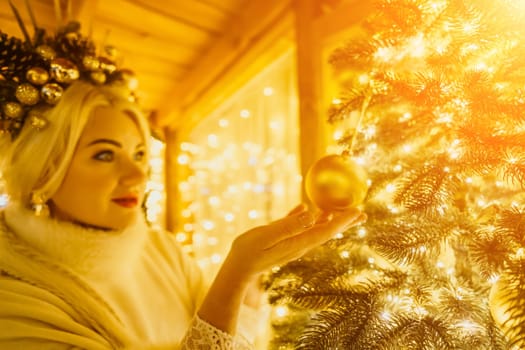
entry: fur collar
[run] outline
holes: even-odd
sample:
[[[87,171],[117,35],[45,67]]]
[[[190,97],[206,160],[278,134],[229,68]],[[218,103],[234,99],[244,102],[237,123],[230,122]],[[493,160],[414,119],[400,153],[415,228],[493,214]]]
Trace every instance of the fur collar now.
[[[128,274],[139,256],[147,236],[148,230],[147,225],[143,219],[138,219],[134,225],[121,231],[106,231],[87,228],[68,222],[35,216],[33,212],[16,203],[12,203],[4,210],[6,224],[18,238],[24,241],[35,250],[44,255],[67,266],[78,273],[91,280],[106,279],[110,276],[120,276]]]

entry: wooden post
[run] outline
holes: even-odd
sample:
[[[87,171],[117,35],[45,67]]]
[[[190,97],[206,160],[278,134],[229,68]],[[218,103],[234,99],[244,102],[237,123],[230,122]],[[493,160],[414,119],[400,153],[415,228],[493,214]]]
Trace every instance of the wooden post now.
[[[166,226],[167,230],[175,233],[180,229],[179,225],[180,221],[181,205],[180,195],[178,187],[180,177],[179,168],[177,161],[180,150],[180,145],[179,134],[174,130],[169,128],[165,128],[165,182],[166,208]]]
[[[325,153],[327,144],[325,114],[322,109],[322,79],[321,75],[322,63],[322,56],[320,40],[312,24],[315,20],[318,0],[294,0],[295,22],[295,30],[297,49],[296,57],[297,61],[297,81],[299,104],[300,146],[300,166],[303,179],[308,169],[313,162]],[[307,200],[303,186],[303,200]]]

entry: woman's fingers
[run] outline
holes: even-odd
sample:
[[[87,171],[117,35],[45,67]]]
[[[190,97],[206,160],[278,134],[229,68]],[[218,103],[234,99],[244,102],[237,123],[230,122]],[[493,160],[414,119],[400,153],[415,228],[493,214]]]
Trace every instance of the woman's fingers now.
[[[319,224],[326,223],[332,220],[333,216],[334,215],[330,212],[323,212],[317,217],[316,222],[316,224]]]
[[[298,205],[287,214],[287,216],[288,216],[303,212],[304,211],[307,209],[306,205],[303,203],[302,203]]]
[[[320,230],[324,230],[330,232],[336,233],[347,230],[349,228],[365,221],[367,217],[365,213],[356,208],[351,208],[345,211],[334,213],[332,219],[328,221],[315,226]]]
[[[366,215],[356,208],[352,208],[346,211],[334,214],[330,213],[323,213],[317,218],[311,213],[307,211],[300,213],[288,216],[272,223],[268,227],[266,249],[270,249],[281,242],[291,239],[298,235],[308,237],[303,240],[308,245],[305,247],[296,246],[297,249],[302,248],[310,249],[312,245],[321,244],[333,237],[336,233],[341,232],[366,220]],[[295,249],[291,247],[288,249]]]
[[[228,261],[232,261],[241,274],[248,275],[265,271],[273,266],[292,260],[301,256],[306,252],[334,237],[337,233],[341,232],[366,220],[366,215],[356,208],[350,209],[346,211],[333,213],[323,213],[316,215],[306,209],[305,205],[301,205],[296,208],[287,216],[269,224],[254,228],[239,236],[234,240]]]
[[[315,224],[316,218],[311,212],[304,210],[288,215],[265,226],[260,227],[261,231],[260,234],[264,236],[264,243],[265,241],[264,249],[268,249],[283,240],[301,233],[310,228]]]
[[[354,208],[334,214],[332,220],[317,223],[310,228],[292,236],[285,237],[270,248],[273,249],[292,252],[295,251],[307,251],[333,238],[337,233],[342,232],[353,226],[363,223],[366,219],[366,215],[359,210]]]

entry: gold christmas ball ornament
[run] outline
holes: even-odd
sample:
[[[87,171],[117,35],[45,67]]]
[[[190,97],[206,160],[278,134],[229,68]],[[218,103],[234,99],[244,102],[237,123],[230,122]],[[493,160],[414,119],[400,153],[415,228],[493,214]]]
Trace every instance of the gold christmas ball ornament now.
[[[523,313],[523,304],[520,300],[520,296],[524,294],[524,288],[520,280],[519,276],[512,276],[503,274],[492,287],[489,296],[489,305],[491,314],[496,324],[506,336],[514,345],[518,345],[520,349],[525,348],[525,339],[523,336],[523,330],[525,323],[525,317]]]
[[[339,155],[329,155],[319,159],[311,166],[306,175],[305,182],[305,188],[308,198],[319,208],[325,211],[339,211],[348,209],[360,205],[365,199],[368,189],[368,177],[365,170],[351,158]]]
[[[50,61],[56,57],[56,53],[54,49],[51,47],[47,45],[39,45],[35,50],[38,55],[39,55],[46,60]]]
[[[19,85],[16,89],[15,95],[18,101],[25,105],[34,105],[38,102],[40,98],[40,94],[38,89],[32,85],[28,83],[24,83],[24,84]]]
[[[41,96],[44,101],[49,104],[53,105],[57,103],[62,96],[63,92],[63,88],[58,84],[54,83],[48,83],[43,86],[41,90]]]
[[[26,79],[31,83],[37,85],[42,85],[46,83],[49,79],[49,73],[44,68],[38,67],[31,67],[26,73]]]
[[[80,75],[79,71],[77,67],[74,63],[67,59],[61,58],[56,58],[51,61],[50,67],[51,77],[58,82],[63,83],[69,84],[73,81],[78,79]]]
[[[23,108],[21,104],[17,102],[8,102],[4,104],[3,103],[2,109],[5,116],[11,119],[15,119],[20,118],[23,114]]]

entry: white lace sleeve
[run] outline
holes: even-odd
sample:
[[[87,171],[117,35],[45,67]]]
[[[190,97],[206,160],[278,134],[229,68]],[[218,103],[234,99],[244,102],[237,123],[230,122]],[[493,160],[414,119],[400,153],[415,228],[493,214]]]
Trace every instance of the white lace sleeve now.
[[[254,350],[253,346],[248,343],[242,336],[233,336],[216,328],[199,317],[195,315],[190,327],[185,336],[181,344],[181,349],[184,350]]]

